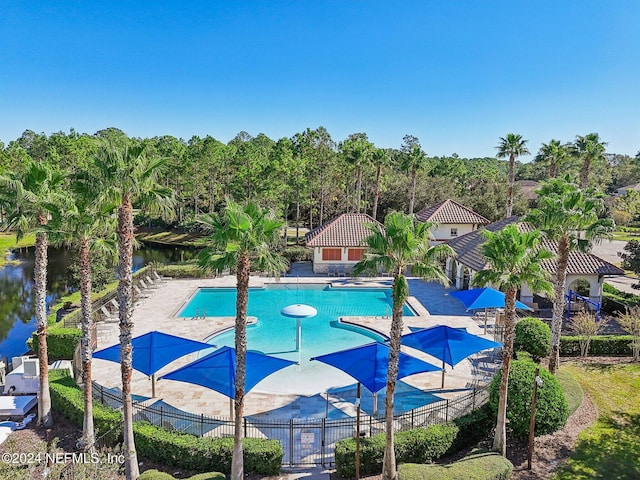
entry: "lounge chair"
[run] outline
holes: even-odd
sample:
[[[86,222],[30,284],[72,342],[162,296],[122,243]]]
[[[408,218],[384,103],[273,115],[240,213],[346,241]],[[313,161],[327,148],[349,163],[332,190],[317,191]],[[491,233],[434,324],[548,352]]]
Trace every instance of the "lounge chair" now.
[[[345,267],[344,264],[338,264],[337,266],[337,270],[336,275],[340,277],[346,277]]]
[[[148,298],[150,296],[149,294],[145,294],[138,286],[134,284],[133,286],[134,294],[136,299]]]
[[[152,274],[154,279],[156,283],[160,282],[164,283],[171,279],[171,277],[162,276],[158,274],[158,272],[154,270]]]
[[[159,281],[155,281],[152,279],[147,275],[145,278],[146,282],[150,289],[151,288],[160,288],[160,286],[161,286]]]
[[[332,264],[328,264],[327,267],[327,276],[335,276],[335,270],[336,266]]]

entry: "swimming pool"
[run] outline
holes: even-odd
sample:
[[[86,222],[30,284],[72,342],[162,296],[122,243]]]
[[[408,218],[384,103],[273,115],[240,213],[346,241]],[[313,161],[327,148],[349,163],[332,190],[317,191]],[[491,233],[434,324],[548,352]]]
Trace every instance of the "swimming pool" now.
[[[352,316],[386,317],[391,315],[391,290],[376,288],[334,288],[322,285],[270,285],[263,288],[252,288],[249,292],[248,315],[257,317],[257,323],[247,326],[247,347],[251,350],[300,362],[299,366],[289,367],[267,378],[257,386],[257,390],[293,393],[317,393],[332,387],[352,384],[355,380],[340,371],[319,362],[309,360],[313,357],[385,339],[381,335],[363,328],[338,323],[339,317]],[[181,311],[179,317],[192,318],[200,315],[213,316],[235,316],[236,289],[231,288],[201,288]],[[296,320],[280,315],[281,308],[298,303],[313,306],[319,312],[315,317],[302,320],[301,349],[296,351]],[[234,346],[234,329],[212,336],[208,341],[218,346]],[[405,305],[404,315],[413,316],[412,311]]]

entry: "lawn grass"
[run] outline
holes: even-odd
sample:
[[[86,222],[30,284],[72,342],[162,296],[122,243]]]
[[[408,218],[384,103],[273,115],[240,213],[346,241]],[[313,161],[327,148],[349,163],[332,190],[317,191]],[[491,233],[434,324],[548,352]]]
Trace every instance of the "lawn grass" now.
[[[573,414],[581,405],[584,393],[582,388],[573,374],[562,366],[558,371],[556,377],[562,387],[568,406],[569,415]]]
[[[640,364],[607,365],[601,364],[582,365],[574,363],[569,363],[564,366],[565,371],[575,376],[587,395],[598,409],[599,415],[595,423],[580,434],[573,453],[568,461],[554,474],[553,480],[603,479],[630,480],[637,480],[640,476]]]
[[[35,245],[35,234],[30,234],[25,236],[17,243],[15,234],[11,233],[0,233],[0,268],[2,268],[8,263],[7,258],[8,254],[11,249],[23,247],[27,247]]]

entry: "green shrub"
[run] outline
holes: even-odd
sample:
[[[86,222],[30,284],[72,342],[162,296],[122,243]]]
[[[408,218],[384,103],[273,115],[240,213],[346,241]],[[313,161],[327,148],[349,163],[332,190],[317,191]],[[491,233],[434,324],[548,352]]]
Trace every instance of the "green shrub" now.
[[[282,254],[290,262],[302,262],[311,261],[313,256],[313,250],[309,248],[302,246],[292,246],[285,248]]]
[[[175,476],[153,469],[144,472],[139,476],[139,480],[175,480]],[[200,473],[192,476],[187,479],[189,480],[223,480],[227,478],[224,474],[217,472],[208,472],[206,473]]]
[[[511,477],[513,470],[513,465],[508,460],[497,453],[481,450],[476,450],[469,455],[454,463],[447,465],[429,465],[406,463],[399,466],[398,471],[398,476],[399,480],[425,480],[429,479],[438,480],[507,480]]]
[[[76,328],[65,328],[61,326],[52,326],[47,329],[47,345],[48,361],[51,362],[57,360],[69,360],[73,359],[75,350],[81,337],[81,330]],[[38,353],[38,341],[37,332],[34,332],[26,344],[33,350],[36,356]]]
[[[84,398],[83,391],[79,389],[76,383],[69,375],[68,370],[54,370],[49,373],[50,387],[50,391],[53,410],[63,415],[82,429],[84,416]],[[119,412],[94,401],[93,408],[94,425],[96,432],[96,438],[107,432],[111,432],[105,440],[107,444],[115,445],[120,437],[121,429],[121,416]]]
[[[458,433],[447,454],[453,454],[465,448],[475,445],[490,434],[493,427],[495,426],[496,418],[488,403],[461,417],[454,419],[453,422],[458,428]]]
[[[153,469],[151,470],[147,470],[140,474],[139,480],[174,480],[174,477],[172,475]]]
[[[225,480],[226,478],[227,477],[223,474],[218,472],[209,472],[205,473],[202,473],[191,476],[188,480]]]
[[[396,462],[416,462],[423,463],[430,462],[444,455],[451,447],[458,432],[458,427],[452,423],[437,425],[395,433],[394,438]],[[361,475],[379,474],[382,470],[385,442],[385,434],[378,434],[371,437],[361,439],[360,452],[360,471]],[[355,476],[355,457],[356,443],[355,439],[345,439],[336,443],[335,451],[336,471],[342,477],[346,478]]]
[[[599,335],[592,338],[590,343],[589,350],[589,355],[616,356],[632,356],[632,345],[633,337],[629,335]],[[576,336],[562,336],[560,344],[560,354],[564,356],[580,356],[580,349],[579,338]]]
[[[525,437],[529,432],[531,404],[536,365],[531,362],[514,360],[511,364],[507,397],[508,398],[507,411],[508,425],[516,437]],[[537,409],[535,425],[535,435],[542,435],[554,432],[563,427],[568,416],[568,407],[561,387],[557,379],[544,368],[540,368],[539,375],[544,383],[538,390]],[[497,412],[498,406],[501,370],[494,378],[490,386],[490,403],[493,413]]]
[[[196,263],[180,263],[182,264],[163,265],[158,267],[157,272],[161,275],[176,278],[204,278],[211,275],[199,269]]]
[[[136,450],[142,456],[150,460],[159,462],[166,465],[197,471],[206,472],[216,471],[230,473],[233,444],[233,438],[201,438],[185,433],[171,432],[161,427],[142,422],[134,422],[134,431]],[[276,440],[271,440],[243,438],[244,464],[244,472],[271,475],[277,475],[280,471],[283,454],[282,445]]]
[[[537,363],[541,358],[548,356],[550,351],[551,337],[551,331],[549,325],[536,318],[525,318],[517,322],[515,329],[515,338],[514,347],[515,351],[524,351],[529,353]]]

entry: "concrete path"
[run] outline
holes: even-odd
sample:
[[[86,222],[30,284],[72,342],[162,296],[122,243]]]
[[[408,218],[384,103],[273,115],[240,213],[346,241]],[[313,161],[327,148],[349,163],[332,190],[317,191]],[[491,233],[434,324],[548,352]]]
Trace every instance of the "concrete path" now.
[[[624,247],[627,243],[626,241],[616,240],[606,240],[593,247],[592,253],[602,259],[617,266],[620,266],[621,260],[619,253],[624,252]],[[626,275],[624,276],[614,276],[606,278],[605,282],[610,284],[619,290],[629,293],[636,294],[640,294],[640,290],[632,288],[632,285],[640,283],[638,279],[634,276]]]

